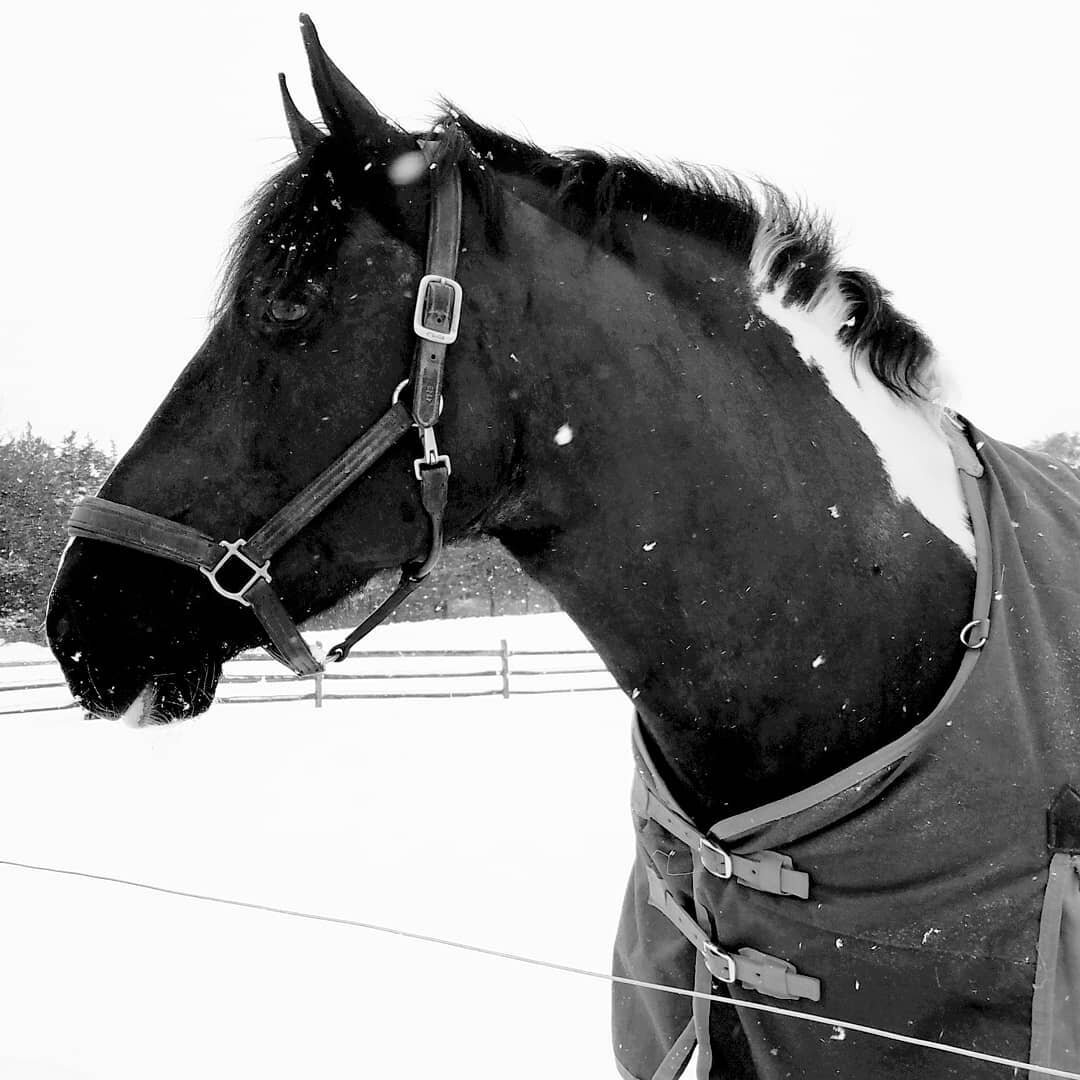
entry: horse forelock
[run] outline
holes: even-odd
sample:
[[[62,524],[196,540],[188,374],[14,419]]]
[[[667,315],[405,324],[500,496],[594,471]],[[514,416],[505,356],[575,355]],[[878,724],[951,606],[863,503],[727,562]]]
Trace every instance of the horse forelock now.
[[[388,164],[344,142],[339,135],[330,132],[292,158],[250,197],[226,254],[215,306],[218,314],[227,311],[245,282],[254,275],[285,280],[329,274],[335,269],[338,248],[347,233],[351,216],[359,207],[374,215],[400,239],[422,250],[426,237],[408,230],[397,204],[395,189],[405,185],[394,174],[395,160]],[[496,250],[502,250],[502,193],[492,171],[456,124],[456,113],[450,106],[431,132],[417,135],[417,140],[440,139],[433,166],[437,170],[459,165],[468,188],[479,202],[486,238]]]
[[[332,139],[327,138],[291,161],[256,191],[249,201],[225,257],[222,277],[217,296],[217,310],[223,313],[232,303],[250,275],[302,275],[322,271],[335,260],[337,248],[344,235],[347,220],[342,182],[353,166],[344,162]]]

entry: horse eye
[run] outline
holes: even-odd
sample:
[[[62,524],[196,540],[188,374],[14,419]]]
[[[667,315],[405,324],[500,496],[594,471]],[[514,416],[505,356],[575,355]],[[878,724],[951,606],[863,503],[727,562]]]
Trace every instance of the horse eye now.
[[[285,323],[293,323],[301,320],[308,314],[308,305],[293,300],[283,299],[273,299],[268,306],[268,312],[271,319],[276,322]]]

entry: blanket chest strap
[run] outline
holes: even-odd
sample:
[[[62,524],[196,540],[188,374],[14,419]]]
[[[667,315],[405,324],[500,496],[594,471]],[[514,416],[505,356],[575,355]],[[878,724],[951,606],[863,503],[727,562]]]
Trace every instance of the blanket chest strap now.
[[[748,947],[731,952],[725,951],[712,941],[709,935],[683,908],[665,886],[659,875],[647,867],[650,905],[658,909],[701,953],[708,971],[719,981],[731,985],[737,982],[744,988],[780,1000],[820,1000],[821,986],[819,979],[799,974],[794,965],[785,960]]]
[[[774,895],[807,899],[809,892],[809,876],[804,872],[794,870],[791,857],[769,850],[743,855],[728,852],[704,835],[700,835],[698,845],[703,865],[707,871],[723,879],[733,878],[741,885]]]
[[[633,811],[641,817],[652,820],[697,852],[705,869],[713,875],[765,893],[807,900],[809,892],[809,874],[794,869],[792,859],[788,856],[769,850],[738,855],[725,849],[665,804],[647,785],[639,772],[635,777],[631,800]]]

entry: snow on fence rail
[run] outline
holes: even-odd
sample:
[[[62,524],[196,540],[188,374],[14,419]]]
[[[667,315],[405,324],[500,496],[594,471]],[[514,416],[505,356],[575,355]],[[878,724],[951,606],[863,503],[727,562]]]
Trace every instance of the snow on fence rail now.
[[[353,652],[342,664],[332,664],[330,670],[303,680],[283,672],[270,656],[247,652],[226,664],[216,696],[219,703],[239,703],[311,701],[317,709],[329,700],[456,697],[603,691],[618,689],[615,681],[592,649],[511,649],[504,638],[497,649],[427,650],[378,650]],[[0,661],[0,716],[77,708],[71,699],[58,665],[52,660]]]

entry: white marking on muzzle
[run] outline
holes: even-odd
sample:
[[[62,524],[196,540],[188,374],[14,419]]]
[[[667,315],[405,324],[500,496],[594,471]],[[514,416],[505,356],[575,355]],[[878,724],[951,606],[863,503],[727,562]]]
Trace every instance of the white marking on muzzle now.
[[[139,693],[129,707],[119,718],[122,723],[133,728],[138,728],[147,724],[152,710],[155,695],[153,683],[148,683]]]

